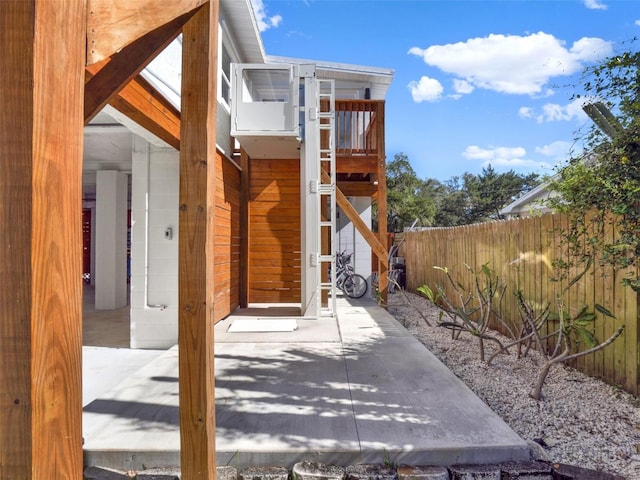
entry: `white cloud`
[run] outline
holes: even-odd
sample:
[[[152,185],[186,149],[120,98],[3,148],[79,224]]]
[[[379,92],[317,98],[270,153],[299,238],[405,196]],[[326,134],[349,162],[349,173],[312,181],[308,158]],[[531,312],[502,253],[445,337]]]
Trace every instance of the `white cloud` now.
[[[583,0],[584,4],[588,9],[592,9],[605,10],[608,8],[606,4],[603,3],[599,0]]]
[[[636,26],[640,26],[640,19],[638,20],[636,20],[635,23]]]
[[[585,37],[577,41],[567,48],[565,42],[543,32],[540,32],[526,36],[491,34],[486,37],[471,39],[453,44],[431,46],[425,49],[413,47],[407,52],[422,58],[427,65],[436,67],[475,88],[482,88],[508,94],[549,95],[549,90],[545,87],[552,78],[571,75],[583,69],[584,63],[605,57],[611,53],[612,47],[611,43],[598,38]]]
[[[497,147],[489,149],[484,149],[478,146],[473,145],[466,148],[462,155],[468,159],[472,159],[489,160],[499,158],[508,158],[521,157],[526,155],[526,149],[522,147]]]
[[[260,32],[263,32],[268,29],[272,27],[278,27],[283,19],[281,15],[268,16],[266,10],[263,0],[251,0],[256,18],[258,26]]]
[[[465,80],[458,79],[454,79],[453,81],[454,89],[455,92],[461,94],[468,94],[472,92],[475,88],[472,84]]]
[[[530,107],[520,107],[518,111],[518,115],[522,118],[532,118],[534,114],[532,108]]]
[[[422,76],[419,82],[413,81],[409,83],[408,88],[410,89],[413,100],[417,103],[424,102],[422,101],[433,102],[439,100],[444,89],[440,82],[434,79],[424,76]]]
[[[539,168],[551,168],[548,162],[543,162],[532,160],[525,158],[527,154],[526,149],[522,147],[499,147],[483,148],[473,145],[467,147],[461,155],[470,160],[480,160],[482,167],[490,166],[508,169]]]
[[[546,123],[560,121],[567,121],[576,120],[580,122],[586,121],[588,118],[582,109],[583,104],[588,100],[585,98],[579,98],[566,105],[561,105],[553,103],[548,103],[542,106],[542,113],[538,113],[531,107],[521,107],[518,112],[521,118],[535,118],[538,123]]]
[[[573,145],[571,142],[563,141],[555,141],[550,144],[535,148],[536,153],[538,153],[542,155],[553,159],[555,163],[561,162],[566,160],[570,155]]]

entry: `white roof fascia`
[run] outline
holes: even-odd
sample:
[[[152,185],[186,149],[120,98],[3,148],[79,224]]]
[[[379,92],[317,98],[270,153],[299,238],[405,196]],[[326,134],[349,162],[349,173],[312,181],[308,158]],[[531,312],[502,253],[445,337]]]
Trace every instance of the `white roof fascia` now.
[[[321,77],[326,78],[364,83],[370,83],[372,86],[372,98],[382,100],[386,95],[388,88],[392,81],[395,73],[393,69],[333,62],[267,55],[266,60],[267,63],[287,64],[314,64],[317,71],[322,72]]]
[[[548,182],[544,182],[517,199],[499,211],[500,215],[506,215],[516,213],[520,213],[525,210],[523,207],[532,203],[532,202],[539,201],[550,196],[551,193],[547,189]]]

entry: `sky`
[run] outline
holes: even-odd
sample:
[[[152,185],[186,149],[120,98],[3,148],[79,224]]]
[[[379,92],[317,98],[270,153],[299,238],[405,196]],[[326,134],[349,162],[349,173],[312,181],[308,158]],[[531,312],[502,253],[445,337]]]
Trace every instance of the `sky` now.
[[[640,34],[640,0],[252,0],[267,54],[394,69],[394,78],[386,97],[386,146],[387,162],[401,152],[407,156],[418,177],[445,181],[465,173],[480,174],[489,164],[499,173],[512,170],[520,174],[536,173],[549,176],[571,154],[582,150],[581,142],[575,140],[591,123],[580,107],[583,100],[572,100],[573,95],[581,92],[580,80],[584,69],[613,54],[640,48],[632,39]]]

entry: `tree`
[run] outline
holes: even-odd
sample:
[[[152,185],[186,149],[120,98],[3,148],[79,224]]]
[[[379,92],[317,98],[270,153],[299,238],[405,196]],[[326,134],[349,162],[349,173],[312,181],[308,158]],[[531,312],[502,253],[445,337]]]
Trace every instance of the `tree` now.
[[[498,211],[525,193],[529,191],[539,183],[539,178],[537,174],[533,173],[526,175],[516,173],[512,170],[498,174],[491,165],[483,169],[480,175],[465,177],[465,184],[471,200],[471,207],[468,218],[470,224],[493,219],[497,219],[501,217]]]
[[[391,162],[387,163],[387,193],[388,231],[401,231],[412,224],[417,218],[419,226],[427,226],[432,224],[435,216],[435,202],[432,196],[425,193],[430,190],[429,185],[417,177],[406,155],[402,153],[397,153]]]
[[[536,174],[520,175],[511,170],[505,173],[497,173],[491,165],[483,169],[482,174],[476,175],[467,172],[460,176],[456,176],[443,183],[435,179],[422,180],[418,178],[406,155],[399,152],[387,166],[387,191],[388,231],[400,231],[409,226],[417,219],[419,226],[437,226],[446,227],[470,224],[499,218],[499,210],[538,184],[539,180]]]
[[[586,135],[585,140],[589,154],[573,158],[559,170],[557,177],[550,184],[550,189],[560,194],[547,202],[551,207],[569,216],[569,224],[565,236],[570,251],[580,255],[574,255],[575,262],[583,262],[594,258],[598,264],[622,268],[639,265],[640,261],[640,52],[628,52],[605,59],[603,63],[585,70],[584,96],[589,100],[598,99],[611,112],[616,114],[607,121],[613,128],[602,128],[594,125]],[[631,273],[622,281],[640,291],[640,277]],[[560,266],[570,267],[571,261]]]
[[[460,176],[453,177],[445,183],[436,201],[437,209],[435,217],[435,226],[455,226],[476,223],[500,218],[499,210],[540,183],[537,174],[521,175],[511,170],[505,173],[497,173],[490,165],[482,170],[482,174],[476,175],[467,172]]]
[[[469,195],[465,188],[465,183],[463,178],[458,176],[454,176],[443,184],[441,188],[437,194],[436,201],[437,208],[434,223],[438,227],[449,227],[463,225],[467,223],[470,202]]]

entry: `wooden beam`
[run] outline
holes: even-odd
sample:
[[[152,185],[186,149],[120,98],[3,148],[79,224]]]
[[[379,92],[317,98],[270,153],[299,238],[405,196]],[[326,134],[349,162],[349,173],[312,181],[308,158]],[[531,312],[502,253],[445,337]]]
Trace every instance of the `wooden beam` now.
[[[113,98],[111,99],[110,104],[119,111],[176,149],[180,150],[180,137],[181,113],[147,82],[141,76],[137,76]]]
[[[216,478],[215,431],[214,357],[214,276],[216,188],[216,116],[218,1],[213,1],[200,9],[183,28],[182,92],[182,117],[180,161],[179,224],[179,325],[178,329],[181,460],[182,478],[186,480],[210,480]]]
[[[0,477],[22,479],[76,479],[82,477],[82,312],[81,219],[83,84],[86,15],[85,2],[80,0],[11,0],[0,2],[0,84],[3,91],[0,97],[0,302]]]
[[[337,184],[338,188],[342,191],[345,196],[359,196],[370,197],[374,195],[377,191],[377,186],[367,181],[338,181]]]
[[[377,157],[373,156],[359,157],[342,157],[338,156],[336,159],[336,173],[343,173],[374,174],[378,172],[377,163],[378,165]]]
[[[336,202],[341,209],[353,224],[370,246],[377,256],[386,258],[387,253],[385,248],[383,245],[362,219],[358,213],[348,200],[342,191],[336,187]],[[330,177],[323,169],[322,174],[322,181],[325,183],[330,183]]]
[[[181,31],[184,24],[194,13],[190,12],[148,33],[112,56],[108,62],[87,66],[87,72],[91,75],[85,86],[85,125],[89,122],[109,101],[115,95],[136,76],[162,51],[176,38]]]
[[[210,0],[88,0],[87,25],[87,45],[86,64],[90,65],[101,61],[113,55],[146,34],[201,6]]]

